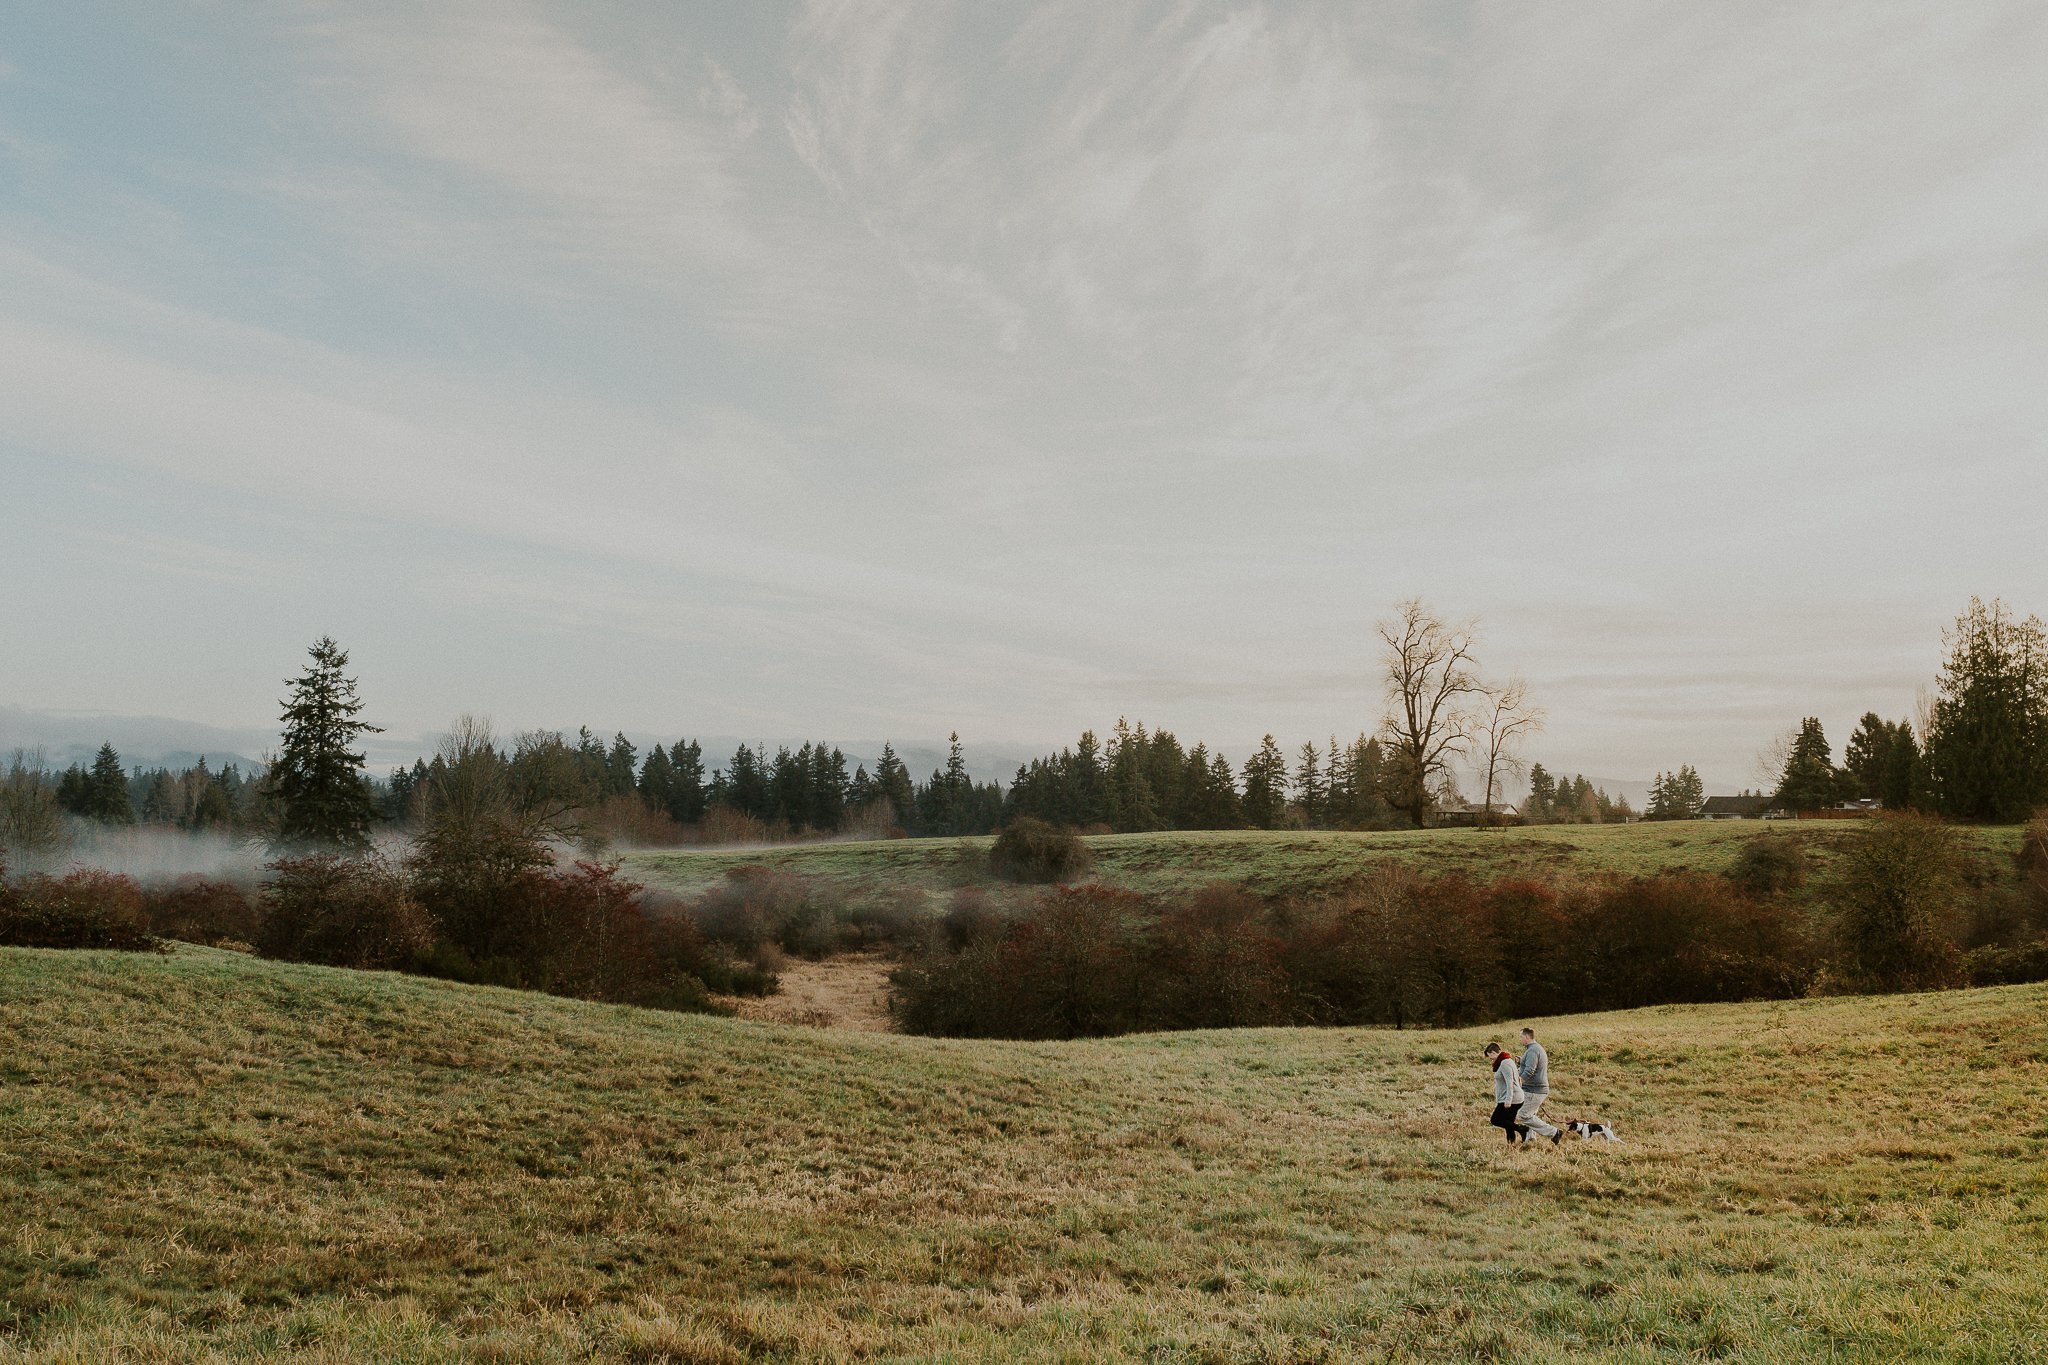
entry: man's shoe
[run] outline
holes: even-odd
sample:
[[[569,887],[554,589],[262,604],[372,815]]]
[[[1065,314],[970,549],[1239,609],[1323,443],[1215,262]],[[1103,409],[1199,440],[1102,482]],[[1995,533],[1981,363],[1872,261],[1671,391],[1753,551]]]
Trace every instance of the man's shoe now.
[[[1560,1129],[1553,1132],[1551,1139],[1553,1145],[1558,1145],[1561,1141],[1564,1130]]]

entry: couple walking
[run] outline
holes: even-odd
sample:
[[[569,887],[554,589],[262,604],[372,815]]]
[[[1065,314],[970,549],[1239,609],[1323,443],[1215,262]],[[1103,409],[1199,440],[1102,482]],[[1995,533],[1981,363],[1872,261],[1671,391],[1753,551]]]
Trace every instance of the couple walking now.
[[[1538,1117],[1549,1093],[1547,1053],[1531,1028],[1521,1029],[1522,1054],[1519,1060],[1495,1042],[1489,1041],[1484,1050],[1492,1066],[1495,1106],[1490,1123],[1505,1130],[1507,1142],[1528,1141],[1530,1133],[1559,1142],[1563,1132]]]

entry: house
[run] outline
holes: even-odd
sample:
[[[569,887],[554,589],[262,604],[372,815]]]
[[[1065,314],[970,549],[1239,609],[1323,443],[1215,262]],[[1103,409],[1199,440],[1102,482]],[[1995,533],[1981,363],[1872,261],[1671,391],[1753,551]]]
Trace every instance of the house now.
[[[1484,813],[1480,805],[1461,800],[1446,801],[1438,807],[1432,823],[1437,827],[1475,827],[1481,824]],[[1492,807],[1489,824],[1497,826],[1516,826],[1525,823],[1520,811],[1511,803],[1495,802]]]
[[[1706,798],[1700,812],[1700,818],[1711,820],[1751,819],[1763,818],[1770,805],[1770,798],[1763,796],[1745,795],[1741,796],[1717,796]]]

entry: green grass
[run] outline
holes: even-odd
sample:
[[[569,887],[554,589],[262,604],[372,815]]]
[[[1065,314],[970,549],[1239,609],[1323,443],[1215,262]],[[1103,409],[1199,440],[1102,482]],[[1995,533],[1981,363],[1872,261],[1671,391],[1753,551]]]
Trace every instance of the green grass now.
[[[0,1361],[701,1361],[866,1359],[1252,1361],[1392,1359],[1846,1361],[2042,1359],[2048,1334],[2047,987],[1644,1011],[1542,1021],[1558,1078],[1552,1113],[1591,1111],[1616,1121],[1629,1145],[1507,1151],[1485,1126],[1478,1032],[1242,1031],[1033,1046],[826,1033],[610,1007],[417,979],[267,963],[184,947],[169,956],[0,951]]]
[[[1097,856],[1097,880],[1148,893],[1173,894],[1219,881],[1239,882],[1262,894],[1310,893],[1334,888],[1388,861],[1431,873],[1461,873],[1481,880],[1505,875],[1590,876],[1726,871],[1743,842],[1763,831],[1799,842],[1823,869],[1862,821],[1747,822],[1653,823],[1359,833],[1288,831],[1180,832],[1093,836],[1087,841]],[[921,839],[783,846],[740,852],[647,851],[626,856],[632,873],[653,885],[687,894],[715,885],[733,868],[750,865],[779,866],[836,884],[851,894],[871,894],[901,887],[937,891],[985,876],[987,839]],[[2019,826],[1963,829],[1965,840],[1998,863],[2008,863],[2018,846]]]

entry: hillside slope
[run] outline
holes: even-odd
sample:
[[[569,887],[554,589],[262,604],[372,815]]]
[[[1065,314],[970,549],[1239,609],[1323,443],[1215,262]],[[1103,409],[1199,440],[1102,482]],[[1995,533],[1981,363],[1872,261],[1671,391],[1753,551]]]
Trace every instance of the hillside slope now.
[[[1559,1078],[1552,1112],[1613,1118],[1628,1144],[1507,1151],[1483,1125],[1481,1032],[1249,1031],[1050,1045],[982,1044],[787,1029],[181,950],[169,957],[6,950],[0,970],[0,1361],[246,1359],[480,1361],[829,1359],[1342,1360],[1354,1358],[1988,1360],[2039,1358],[2048,1316],[2048,1200],[2040,1029],[2048,988],[1638,1012],[1543,1021]]]
[[[1356,833],[1329,831],[1189,831],[1089,836],[1099,881],[1147,893],[1191,890],[1218,881],[1238,882],[1261,894],[1314,892],[1342,884],[1387,861],[1432,874],[1460,873],[1470,877],[1646,875],[1685,871],[1719,873],[1729,869],[1743,843],[1761,833],[1796,841],[1821,870],[1864,823],[1851,821],[1637,823],[1632,825],[1550,825],[1508,829],[1442,829]],[[757,864],[785,868],[837,884],[851,893],[870,893],[900,887],[937,890],[986,876],[987,838],[898,840],[774,846],[742,851],[646,851],[625,856],[635,877],[687,895],[717,883],[733,868]],[[1961,828],[1962,838],[1997,870],[2007,868],[2020,840],[2018,826]]]

